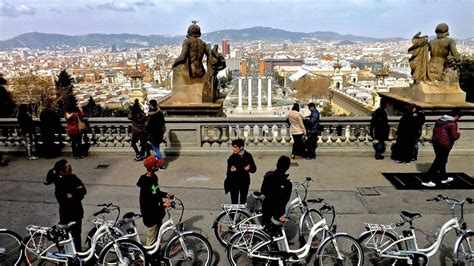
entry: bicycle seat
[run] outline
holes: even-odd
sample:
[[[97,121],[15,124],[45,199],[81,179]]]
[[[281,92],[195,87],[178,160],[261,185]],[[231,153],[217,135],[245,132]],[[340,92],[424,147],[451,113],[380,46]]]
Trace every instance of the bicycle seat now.
[[[77,222],[73,221],[67,224],[58,224],[57,227],[59,229],[63,229],[61,230],[68,229],[72,226],[76,224],[76,223]]]
[[[400,214],[401,218],[407,222],[411,223],[414,219],[420,218],[422,217],[420,213],[411,213],[406,211],[402,211]]]

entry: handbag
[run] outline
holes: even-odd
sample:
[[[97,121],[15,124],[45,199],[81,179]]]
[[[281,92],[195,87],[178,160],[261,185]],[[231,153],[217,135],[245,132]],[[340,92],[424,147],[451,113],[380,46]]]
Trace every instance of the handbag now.
[[[81,133],[85,131],[86,127],[85,123],[79,118],[79,116],[77,117],[78,121],[77,121],[79,132]]]

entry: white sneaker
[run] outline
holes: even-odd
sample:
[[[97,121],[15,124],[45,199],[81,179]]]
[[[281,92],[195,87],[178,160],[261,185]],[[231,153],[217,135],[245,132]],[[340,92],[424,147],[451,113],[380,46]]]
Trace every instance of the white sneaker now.
[[[428,182],[422,182],[423,187],[424,186],[431,187],[435,187],[436,185],[434,182],[430,181]]]
[[[441,183],[445,184],[454,180],[454,178],[452,177],[448,177],[444,180],[441,180]]]
[[[29,160],[35,160],[39,158],[35,156],[34,156],[30,156],[26,158]]]

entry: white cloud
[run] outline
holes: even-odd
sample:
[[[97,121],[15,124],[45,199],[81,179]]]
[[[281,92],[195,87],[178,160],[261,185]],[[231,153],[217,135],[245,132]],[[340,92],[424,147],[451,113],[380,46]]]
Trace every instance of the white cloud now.
[[[142,7],[147,7],[156,6],[154,5],[156,4],[151,1],[138,1],[140,2],[135,2],[134,5]]]
[[[11,4],[3,2],[1,2],[0,5],[0,16],[12,17],[16,17],[24,15],[34,15],[37,11],[32,7],[26,4]]]
[[[99,5],[96,7],[99,9],[109,10],[123,12],[133,12],[134,10],[133,6],[129,3],[125,2],[114,2],[110,3],[107,3]]]

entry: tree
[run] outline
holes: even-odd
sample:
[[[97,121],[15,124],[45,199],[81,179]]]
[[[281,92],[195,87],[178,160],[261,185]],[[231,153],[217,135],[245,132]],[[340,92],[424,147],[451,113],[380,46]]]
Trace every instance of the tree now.
[[[16,101],[20,103],[26,103],[31,105],[33,112],[38,113],[48,100],[54,99],[54,88],[51,82],[47,80],[34,76],[25,76],[12,81],[13,95]]]
[[[282,88],[284,85],[284,77],[279,74],[278,72],[274,72],[274,79],[275,79],[277,84],[279,84]]]
[[[57,111],[60,116],[67,110],[66,105],[71,103],[66,103],[66,98],[71,98],[69,95],[73,96],[75,101],[75,97],[73,95],[73,87],[72,83],[73,79],[67,72],[66,70],[62,70],[55,81],[56,91],[56,103]],[[76,102],[76,107],[77,105],[77,99]]]
[[[102,113],[102,108],[99,104],[98,106],[92,97],[93,96],[90,96],[89,100],[85,107],[84,106],[85,112],[87,117],[100,117]]]
[[[315,78],[311,77],[304,77],[290,83],[290,87],[297,91],[296,96],[299,100],[306,100],[310,98],[325,99],[329,99],[329,95],[330,91],[329,89],[331,82],[330,77],[319,77]]]
[[[332,110],[332,105],[329,103],[327,103],[323,108],[320,113],[322,117],[323,116],[331,116],[333,115]]]
[[[0,74],[0,117],[11,117],[14,112],[16,106],[11,94],[7,90],[5,87],[6,84],[7,86],[7,82],[4,78],[2,74]]]
[[[466,93],[466,101],[470,102],[474,102],[474,59],[471,55],[471,57],[464,56],[461,60],[460,72],[459,77],[460,86]]]

